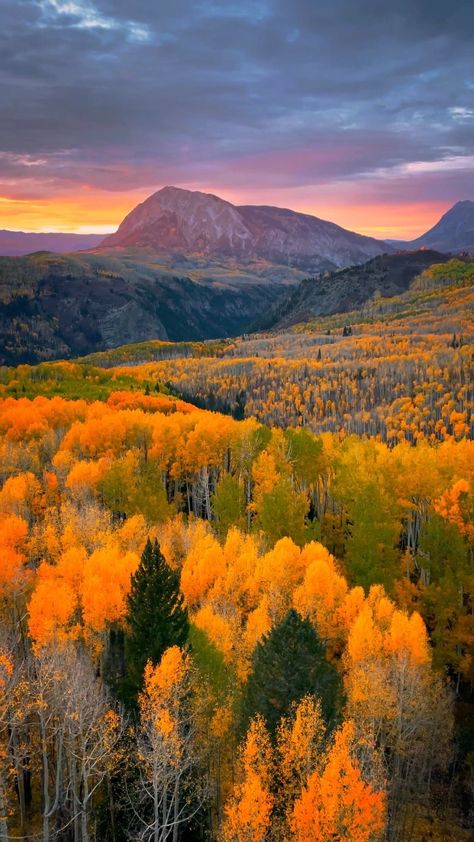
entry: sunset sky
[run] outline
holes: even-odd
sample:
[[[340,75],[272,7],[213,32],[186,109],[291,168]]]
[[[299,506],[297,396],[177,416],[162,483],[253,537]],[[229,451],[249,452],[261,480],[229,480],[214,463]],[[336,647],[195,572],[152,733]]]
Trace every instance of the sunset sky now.
[[[166,184],[213,192],[235,203],[273,204],[311,213],[376,237],[413,238],[428,228],[458,199],[474,199],[474,1],[400,0],[392,3],[375,0],[125,0],[0,0],[0,228],[40,231],[104,232],[114,230],[125,214],[148,195]]]

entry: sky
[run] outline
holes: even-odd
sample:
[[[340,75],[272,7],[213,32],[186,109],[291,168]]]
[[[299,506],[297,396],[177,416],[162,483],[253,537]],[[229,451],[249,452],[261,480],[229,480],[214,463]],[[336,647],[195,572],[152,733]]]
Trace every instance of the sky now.
[[[474,198],[474,1],[465,0],[194,0],[0,0],[0,229],[101,232],[113,231],[128,211],[154,191],[167,184],[215,193],[237,204],[270,204],[302,210],[372,236],[410,239],[425,231],[457,200]]]

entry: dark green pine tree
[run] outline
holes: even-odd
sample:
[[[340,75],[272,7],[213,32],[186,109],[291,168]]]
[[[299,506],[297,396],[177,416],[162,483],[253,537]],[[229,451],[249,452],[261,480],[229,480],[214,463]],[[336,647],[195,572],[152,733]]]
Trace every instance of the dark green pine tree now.
[[[165,650],[172,645],[183,646],[187,641],[189,626],[187,610],[183,605],[183,596],[179,588],[179,575],[167,565],[156,539],[153,544],[148,539],[138,567],[132,578],[128,600],[127,623],[128,629],[125,641],[125,655],[126,671],[123,696],[125,701],[133,703],[142,687],[144,667],[149,659],[155,665],[159,662]]]
[[[244,730],[248,725],[249,720],[258,713],[263,716],[271,732],[274,733],[281,717],[287,713],[292,702],[298,702],[308,693],[320,698],[324,718],[329,725],[334,721],[341,701],[341,686],[337,671],[326,659],[324,646],[310,621],[303,618],[292,608],[282,622],[274,627],[257,645],[252,660],[252,670],[244,689],[242,709]]]

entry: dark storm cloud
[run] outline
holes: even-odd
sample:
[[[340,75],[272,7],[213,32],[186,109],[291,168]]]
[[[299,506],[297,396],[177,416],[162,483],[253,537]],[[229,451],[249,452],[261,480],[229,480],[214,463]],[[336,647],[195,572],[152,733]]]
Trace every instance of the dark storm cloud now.
[[[64,189],[75,183],[122,190],[174,181],[228,184],[277,185],[323,184],[333,180],[363,178],[391,168],[403,180],[408,177],[402,166],[414,161],[432,162],[465,157],[467,171],[474,151],[474,4],[461,0],[444,3],[425,0],[400,0],[394,4],[372,0],[258,0],[251,2],[161,0],[1,0],[0,13],[0,188],[16,186],[21,195]],[[449,176],[441,164],[440,188],[445,192]]]

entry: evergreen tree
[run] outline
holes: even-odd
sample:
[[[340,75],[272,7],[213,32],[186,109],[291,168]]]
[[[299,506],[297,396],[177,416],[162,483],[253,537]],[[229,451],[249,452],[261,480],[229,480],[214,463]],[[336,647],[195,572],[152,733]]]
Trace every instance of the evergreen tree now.
[[[148,660],[157,665],[166,649],[173,645],[183,646],[187,640],[189,628],[187,611],[183,604],[183,597],[180,591],[178,574],[167,565],[156,539],[153,544],[148,539],[138,568],[132,577],[131,588],[128,598],[128,606],[127,619],[128,631],[125,642],[126,674],[124,685],[124,699],[130,702],[135,699],[142,686],[144,668]]]
[[[324,646],[310,621],[302,618],[296,610],[291,609],[282,622],[277,625],[257,644],[252,661],[252,671],[245,687],[242,707],[243,719],[242,726],[246,728],[250,719],[259,713],[263,716],[270,731],[274,733],[281,717],[287,713],[292,703],[300,700],[309,693],[320,698],[323,715],[327,723],[333,721],[337,711],[340,692],[339,678],[336,670],[326,659]]]

